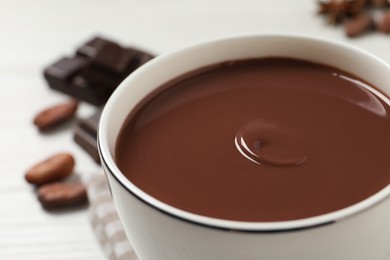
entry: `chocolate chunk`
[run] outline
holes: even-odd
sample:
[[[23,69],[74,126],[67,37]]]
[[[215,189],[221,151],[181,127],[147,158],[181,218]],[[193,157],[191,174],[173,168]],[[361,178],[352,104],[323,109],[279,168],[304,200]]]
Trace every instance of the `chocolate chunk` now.
[[[106,44],[109,41],[99,37],[95,37],[87,42],[76,50],[76,54],[79,55],[85,56],[91,58],[95,58],[96,56]]]
[[[138,58],[138,62],[137,67],[139,67],[154,58],[155,57],[150,54],[144,52],[138,51],[134,51],[136,52],[135,56]]]
[[[91,65],[94,66],[100,67],[107,70],[108,72],[112,72],[120,74],[125,72],[133,57],[132,53],[123,48],[116,44],[106,44],[96,56],[93,60]]]
[[[135,69],[135,68],[129,71],[125,71],[125,73],[119,74],[114,73],[111,71],[106,70],[100,67],[94,66],[87,66],[80,74],[80,76],[86,80],[90,85],[97,86],[96,88],[101,89],[111,94],[116,88],[123,79]]]
[[[51,88],[98,106],[104,104],[112,93],[120,83],[125,78],[137,68],[152,58],[153,55],[134,48],[125,48],[114,42],[100,37],[95,37],[78,48],[73,58],[63,58],[48,67],[44,72],[44,76]]]
[[[79,99],[95,105],[99,105],[104,103],[108,98],[110,94],[106,92],[106,90],[101,87],[96,87],[95,85],[91,85],[88,81],[79,76],[76,76],[69,81],[65,81],[54,76],[46,73],[45,77],[50,87],[51,88]]]
[[[100,159],[97,148],[97,130],[100,117],[103,108],[99,108],[93,115],[87,118],[80,119],[74,129],[74,141],[81,147],[94,159],[96,163],[100,164]]]
[[[45,76],[49,76],[63,80],[67,80],[69,79],[79,72],[85,67],[87,62],[88,62],[87,59],[80,57],[75,57],[71,58],[65,57],[59,60],[52,65],[44,71]]]

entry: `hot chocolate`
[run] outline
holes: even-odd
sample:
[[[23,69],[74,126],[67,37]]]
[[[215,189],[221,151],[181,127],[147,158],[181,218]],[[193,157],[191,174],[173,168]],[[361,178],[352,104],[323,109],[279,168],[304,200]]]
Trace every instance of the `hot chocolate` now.
[[[373,87],[357,77],[334,68],[306,61],[276,57],[227,62],[210,66],[191,72],[163,85],[154,93],[148,96],[129,116],[118,138],[116,148],[116,161],[120,169],[131,182],[150,195],[174,207],[205,216],[238,221],[282,221],[311,217],[345,208],[369,197],[390,183],[390,111],[388,99]]]

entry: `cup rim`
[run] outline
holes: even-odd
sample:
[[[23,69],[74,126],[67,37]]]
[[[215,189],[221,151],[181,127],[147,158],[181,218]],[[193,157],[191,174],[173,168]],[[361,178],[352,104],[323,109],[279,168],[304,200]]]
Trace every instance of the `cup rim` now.
[[[107,102],[102,112],[98,128],[98,138],[97,142],[98,150],[105,174],[109,174],[127,191],[136,198],[147,205],[165,214],[183,221],[198,225],[222,230],[257,233],[264,233],[287,232],[318,227],[330,224],[356,215],[365,211],[383,201],[390,196],[390,184],[369,197],[357,203],[342,209],[316,216],[294,220],[279,221],[273,222],[252,222],[221,219],[199,215],[176,208],[157,199],[151,196],[137,187],[128,179],[121,172],[115,163],[113,157],[110,153],[107,130],[109,126],[107,121],[110,116],[111,112],[116,106],[115,101],[121,94],[121,89],[126,88],[132,78],[142,74],[149,67],[159,63],[167,58],[192,49],[215,43],[233,40],[238,40],[248,38],[260,38],[297,39],[332,45],[336,48],[347,49],[357,54],[376,61],[387,67],[390,73],[390,66],[380,59],[372,54],[357,47],[338,41],[310,35],[286,33],[269,33],[265,34],[241,34],[228,37],[222,37],[192,44],[170,52],[160,55],[138,69],[128,76],[116,89]]]

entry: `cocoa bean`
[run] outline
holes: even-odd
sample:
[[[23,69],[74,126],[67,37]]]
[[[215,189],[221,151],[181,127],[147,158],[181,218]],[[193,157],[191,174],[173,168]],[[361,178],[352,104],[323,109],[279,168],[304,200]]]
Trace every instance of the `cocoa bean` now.
[[[72,155],[68,153],[60,153],[50,157],[43,161],[38,163],[33,166],[27,171],[25,175],[25,179],[31,184],[40,185],[56,181],[63,179],[71,174],[75,165],[75,161]]]
[[[54,183],[46,184],[38,188],[38,199],[41,203],[44,208],[49,209],[76,206],[81,204],[85,204],[88,200],[86,188],[82,183],[66,183],[56,182]]]
[[[34,118],[33,123],[37,126],[39,130],[43,131],[54,127],[64,122],[65,122],[74,117],[78,107],[78,100],[71,100],[64,103],[59,104],[45,109],[37,114]]]
[[[348,37],[356,37],[361,35],[367,32],[368,31],[373,29],[373,20],[371,16],[365,13],[362,13],[357,16],[346,23],[345,28],[346,33]]]
[[[378,17],[375,22],[375,27],[376,25],[377,30],[383,33],[389,34],[390,32],[390,11],[386,11],[388,12],[385,12]]]

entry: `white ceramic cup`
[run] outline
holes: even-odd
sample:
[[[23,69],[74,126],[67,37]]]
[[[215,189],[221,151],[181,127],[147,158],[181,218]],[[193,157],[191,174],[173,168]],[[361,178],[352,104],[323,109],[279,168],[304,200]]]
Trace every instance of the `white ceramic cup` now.
[[[367,199],[349,207],[323,215],[297,220],[278,222],[256,223],[222,220],[189,213],[166,204],[150,196],[131,183],[121,172],[115,163],[114,154],[117,136],[128,114],[140,100],[167,81],[194,69],[223,61],[259,57],[271,57],[275,56],[297,58],[329,65],[359,76],[377,87],[386,95],[390,95],[390,67],[379,59],[364,51],[351,46],[327,40],[298,35],[246,35],[211,41],[194,45],[156,58],[133,73],[122,82],[106,104],[101,117],[98,134],[98,145],[103,167],[107,177],[115,205],[128,237],[140,259],[145,260],[208,260],[213,259],[230,260],[243,260],[247,259],[276,260],[390,260],[390,185]]]

